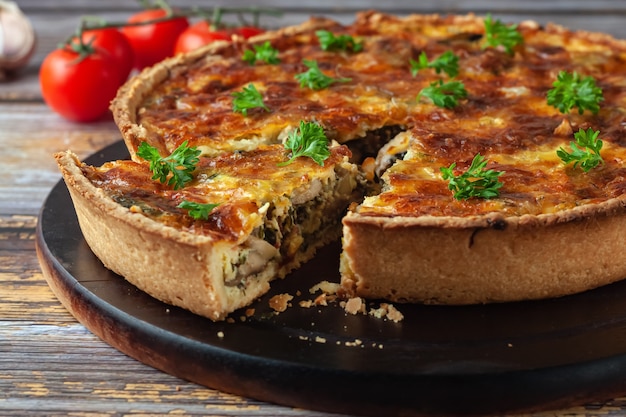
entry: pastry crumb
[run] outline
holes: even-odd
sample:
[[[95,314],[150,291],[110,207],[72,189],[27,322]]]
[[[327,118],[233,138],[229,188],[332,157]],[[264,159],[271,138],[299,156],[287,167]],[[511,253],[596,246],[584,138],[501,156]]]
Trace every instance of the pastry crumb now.
[[[326,306],[328,305],[327,298],[327,294],[325,293],[323,293],[316,297],[314,301],[315,305],[319,305]]]
[[[288,308],[290,304],[289,302],[294,298],[291,294],[284,293],[273,296],[269,301],[269,304],[271,308],[277,312],[284,312]]]
[[[313,300],[303,300],[299,302],[299,306],[305,308],[309,308],[313,306],[314,304]]]
[[[392,304],[387,304],[387,316],[389,319],[395,323],[397,323],[403,320],[404,320],[404,314],[403,314]]]
[[[341,287],[339,283],[333,283],[325,280],[315,285],[309,289],[309,294],[313,294],[321,290],[324,294],[331,295],[336,294]]]
[[[345,300],[344,310],[348,313],[354,315],[358,314],[359,313],[363,313],[365,310],[365,303],[364,303],[362,298],[360,297],[349,298],[346,302]]]
[[[223,331],[219,331],[218,330],[217,335],[220,339],[223,339],[224,337],[225,336]]]
[[[345,346],[353,347],[357,347],[362,345],[362,341],[359,339],[354,339],[356,340],[352,341],[345,342]]]
[[[387,319],[397,323],[403,320],[404,316],[393,304],[385,303],[381,303],[379,308],[371,308],[369,311],[369,315],[379,319]]]

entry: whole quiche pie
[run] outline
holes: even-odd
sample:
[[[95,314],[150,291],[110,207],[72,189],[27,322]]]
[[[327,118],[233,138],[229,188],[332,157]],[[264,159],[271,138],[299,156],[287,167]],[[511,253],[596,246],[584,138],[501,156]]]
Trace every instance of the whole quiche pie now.
[[[571,31],[559,26],[525,22],[509,25],[489,16],[389,15],[372,11],[360,13],[349,26],[322,17],[249,39],[218,42],[160,63],[134,77],[121,88],[111,108],[132,159],[92,167],[82,163],[69,150],[56,156],[71,194],[85,239],[104,265],[154,297],[218,321],[234,310],[249,304],[269,289],[270,282],[313,258],[318,248],[342,237],[341,284],[346,295],[394,301],[445,304],[490,303],[563,296],[615,282],[626,277],[626,257],[622,256],[626,224],[626,42],[603,34]]]

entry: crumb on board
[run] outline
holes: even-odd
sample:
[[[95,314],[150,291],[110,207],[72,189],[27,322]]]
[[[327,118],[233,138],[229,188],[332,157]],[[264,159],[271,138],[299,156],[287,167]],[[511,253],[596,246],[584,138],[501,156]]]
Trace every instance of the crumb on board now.
[[[347,300],[343,306],[344,310],[348,313],[354,315],[365,312],[365,304],[361,297],[354,297]]]
[[[354,341],[349,341],[345,342],[345,346],[353,347],[357,347],[362,345],[363,342],[359,339],[355,339]]]
[[[373,316],[377,318],[386,318],[392,321],[397,322],[404,320],[404,315],[398,310],[396,308],[393,304],[385,303],[381,303],[379,308],[375,309],[373,308],[369,310],[369,315]]]
[[[319,291],[322,291],[324,294],[331,295],[337,294],[341,287],[340,283],[333,283],[325,280],[315,285],[309,289],[309,294],[314,294]]]
[[[285,293],[281,294],[278,294],[274,296],[269,300],[269,304],[272,309],[277,312],[283,312],[290,306],[290,301],[294,298],[292,295]]]
[[[368,312],[364,300],[359,297],[353,297],[340,303],[341,307],[348,313],[353,315],[360,314],[366,314],[379,319],[386,319],[397,323],[403,320],[405,316],[392,304],[382,302],[378,308],[371,308]]]
[[[387,318],[388,318],[394,322],[398,322],[403,320],[404,319],[404,315],[398,310],[397,310],[393,304],[384,304],[387,309]],[[382,303],[381,306],[382,308]]]
[[[315,305],[327,306],[328,304],[328,297],[326,293],[323,293],[316,297],[314,301]]]
[[[391,321],[398,323],[404,319],[404,315],[392,304],[383,302],[377,307],[370,307],[368,312],[367,300],[360,297],[345,298],[345,294],[341,294],[341,288],[340,284],[327,281],[322,281],[309,289],[309,292],[312,296],[321,291],[321,293],[316,295],[314,299],[306,299],[298,301],[298,305],[302,308],[310,308],[316,306],[327,306],[338,301],[339,306],[348,314],[355,315],[359,314],[368,315],[374,318]],[[270,308],[276,313],[282,313],[292,306],[291,302],[295,297],[288,293],[274,295],[270,298],[269,303]],[[254,308],[247,308],[244,314],[238,318],[242,322],[254,316],[256,312]],[[235,319],[229,317],[225,320],[229,323],[234,323]],[[303,295],[300,291],[296,291],[297,296]]]
[[[312,300],[302,300],[299,302],[299,306],[303,308],[309,308],[313,306],[314,305],[314,301]]]

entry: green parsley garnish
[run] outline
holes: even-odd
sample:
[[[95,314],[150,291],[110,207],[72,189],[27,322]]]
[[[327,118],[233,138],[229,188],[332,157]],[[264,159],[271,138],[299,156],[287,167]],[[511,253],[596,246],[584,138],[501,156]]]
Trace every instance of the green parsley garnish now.
[[[252,50],[249,49],[244,52],[242,59],[251,65],[254,65],[257,61],[261,61],[271,65],[279,64],[280,60],[277,55],[279,51],[271,46],[270,40],[266,42],[260,45],[254,45]]]
[[[589,110],[596,115],[599,110],[599,103],[604,99],[602,89],[597,86],[596,81],[591,75],[583,78],[575,71],[572,73],[564,71],[560,71],[555,82],[553,84],[553,88],[547,92],[547,103],[556,108],[562,113],[567,114],[574,107],[578,107],[578,114],[583,114],[585,110]]]
[[[264,104],[263,98],[261,94],[256,88],[254,84],[250,84],[242,89],[244,91],[232,93],[233,98],[233,111],[242,113],[245,116],[247,116],[247,110],[255,108],[262,108],[269,112],[271,110]]]
[[[196,165],[199,161],[200,150],[195,147],[188,147],[188,143],[186,140],[168,156],[163,158],[155,147],[153,147],[146,142],[142,142],[137,149],[137,155],[142,158],[150,162],[150,169],[153,173],[152,179],[171,186],[175,189],[180,189],[193,179],[192,174]]]
[[[323,73],[319,67],[317,61],[313,60],[303,60],[303,64],[309,69],[302,73],[294,75],[295,77],[300,83],[300,87],[307,87],[316,90],[324,89],[337,82],[348,82],[352,80],[348,78],[333,78]]]
[[[513,55],[513,48],[518,45],[521,45],[524,41],[522,34],[517,29],[517,25],[507,25],[498,20],[493,20],[489,13],[484,20],[485,36],[485,43],[484,47],[497,47],[501,45],[509,55]]]
[[[411,72],[414,77],[420,70],[428,68],[434,68],[437,74],[444,72],[450,77],[455,77],[459,71],[459,57],[451,51],[447,51],[445,52],[435,59],[429,62],[428,58],[425,52],[423,50],[417,61],[412,59],[410,60]]]
[[[485,158],[478,153],[473,159],[471,164],[467,171],[457,176],[454,175],[453,171],[456,167],[456,163],[452,163],[448,168],[443,167],[439,168],[442,173],[443,179],[449,181],[448,189],[452,191],[455,199],[468,199],[472,197],[478,197],[487,199],[499,196],[499,190],[503,185],[499,180],[499,176],[503,174],[503,171],[485,170],[487,162]]]
[[[207,220],[211,211],[220,204],[206,203],[200,203],[183,200],[177,207],[183,209],[188,210],[188,214],[193,218],[197,220]]]
[[[345,51],[360,52],[363,48],[362,42],[357,42],[352,36],[343,34],[336,36],[332,32],[325,30],[319,30],[315,32],[320,43],[321,48],[326,51]]]
[[[429,98],[436,106],[451,109],[458,105],[458,100],[461,99],[466,98],[468,95],[463,83],[459,81],[449,81],[444,83],[442,80],[431,82],[429,86],[422,89],[418,96],[418,101],[421,96]]]
[[[279,163],[279,166],[283,166],[293,162],[297,157],[304,156],[311,158],[322,167],[324,162],[330,155],[330,151],[328,145],[328,140],[322,127],[317,123],[300,121],[299,128],[289,133],[284,145],[286,149],[291,150],[291,158],[287,161]]]
[[[570,145],[572,152],[568,153],[562,146],[557,150],[557,154],[562,161],[566,164],[574,162],[574,168],[580,166],[583,171],[587,172],[604,162],[600,154],[603,144],[602,140],[598,139],[599,132],[590,128],[586,131],[582,128],[574,134],[575,142],[571,140]]]

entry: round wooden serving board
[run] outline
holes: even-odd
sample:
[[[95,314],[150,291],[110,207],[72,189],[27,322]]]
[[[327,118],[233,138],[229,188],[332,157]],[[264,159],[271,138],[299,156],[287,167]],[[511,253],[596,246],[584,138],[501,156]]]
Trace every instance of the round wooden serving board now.
[[[323,280],[338,281],[339,244],[331,245],[299,271],[274,284],[270,293],[254,304],[255,314],[243,321],[244,311],[232,314],[234,321],[217,323],[154,300],[102,266],[83,239],[65,183],[57,183],[41,209],[37,234],[37,249],[43,272],[59,300],[81,323],[112,346],[142,362],[176,376],[227,392],[290,406],[361,415],[391,415],[484,414],[527,411],[576,405],[590,400],[607,398],[626,392],[626,281],[574,296],[542,301],[456,307],[448,306],[396,305],[406,318],[398,323],[365,315],[348,315],[336,302],[324,307],[301,308],[299,301],[313,299],[308,289]],[[87,159],[88,164],[99,165],[108,160],[129,158],[122,142],[118,142]],[[290,308],[276,315],[268,304],[270,296],[283,293],[295,295]]]

